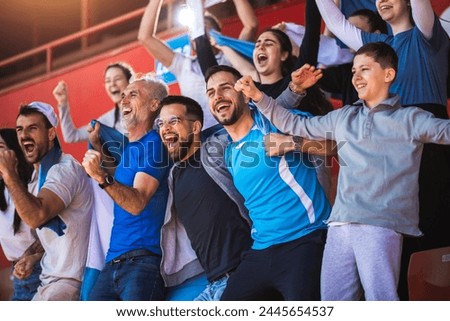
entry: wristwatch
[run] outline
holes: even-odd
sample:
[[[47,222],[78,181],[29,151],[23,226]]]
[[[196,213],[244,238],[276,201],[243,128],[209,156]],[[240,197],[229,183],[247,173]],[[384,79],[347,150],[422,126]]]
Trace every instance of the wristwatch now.
[[[297,151],[301,151],[302,141],[303,141],[302,137],[298,136],[291,136],[292,143],[294,144],[294,150]]]
[[[100,188],[104,189],[104,188],[113,184],[114,184],[115,180],[113,176],[111,175],[107,175],[105,178],[105,182],[100,184],[99,185]]]

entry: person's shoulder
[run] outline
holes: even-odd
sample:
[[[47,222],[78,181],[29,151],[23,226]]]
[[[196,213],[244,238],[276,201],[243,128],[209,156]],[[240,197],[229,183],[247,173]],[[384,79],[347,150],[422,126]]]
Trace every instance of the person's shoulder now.
[[[407,116],[411,117],[422,116],[430,117],[434,117],[433,113],[432,113],[417,106],[401,106],[395,111],[398,113],[402,115],[402,117],[407,117]]]
[[[72,155],[63,153],[61,157],[59,162],[54,165],[53,165],[51,169],[59,171],[60,173],[64,173],[69,174],[73,173],[76,175],[80,175],[78,174],[82,173],[86,174],[83,169],[81,165]]]
[[[334,113],[334,114],[345,115],[353,114],[358,113],[363,110],[364,106],[362,100],[358,100],[352,104],[344,105],[343,107],[330,111],[329,114]]]
[[[361,31],[361,36],[364,44],[374,42],[384,42],[388,43],[392,42],[395,38],[396,36],[386,34],[376,33],[367,32]]]
[[[183,72],[185,68],[189,67],[189,69],[188,70],[192,69],[190,67],[193,63],[198,63],[197,58],[193,56],[190,56],[180,52],[174,52],[175,54],[171,63],[171,64],[168,69],[171,70],[175,70],[173,69],[181,68]]]
[[[105,120],[109,121],[110,119],[111,121],[111,117],[113,117],[112,120],[114,120],[114,116],[116,111],[116,107],[114,106],[109,110],[102,114],[97,118],[97,120],[106,125],[112,127],[110,124],[105,123]]]
[[[223,142],[227,142],[229,136],[227,132],[223,126],[216,126],[217,129],[215,130],[207,136],[204,142],[204,144],[205,144],[216,141]]]
[[[53,165],[52,168],[55,167],[62,167],[71,166],[74,164],[79,163],[72,155],[64,153],[63,152],[58,162]]]
[[[142,137],[139,141],[147,142],[152,141],[160,143],[162,143],[162,140],[158,132],[154,129],[152,129]]]
[[[70,189],[76,186],[80,186],[84,189],[87,188],[89,181],[89,177],[81,165],[72,155],[63,153],[61,157],[59,162],[55,164],[49,169],[46,180],[45,186],[53,191],[58,190],[50,187],[51,186],[67,186],[65,187],[73,186],[68,189]]]

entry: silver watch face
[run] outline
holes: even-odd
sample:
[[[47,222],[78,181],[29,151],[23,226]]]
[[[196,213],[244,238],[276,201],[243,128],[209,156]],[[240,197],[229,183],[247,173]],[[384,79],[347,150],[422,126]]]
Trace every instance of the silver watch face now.
[[[107,177],[106,175],[105,182],[110,185],[114,183],[114,177],[110,175],[108,175]]]

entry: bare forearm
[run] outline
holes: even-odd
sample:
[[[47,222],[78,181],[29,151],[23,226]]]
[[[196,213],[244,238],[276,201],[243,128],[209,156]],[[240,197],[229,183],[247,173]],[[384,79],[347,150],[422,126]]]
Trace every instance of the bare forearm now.
[[[270,133],[264,137],[264,143],[266,150],[267,156],[279,156],[284,155],[289,152],[299,151],[313,155],[320,156],[328,156],[335,155],[335,142],[326,140],[324,141],[316,141],[304,139],[298,136],[294,136],[281,134],[277,133]]]
[[[16,210],[23,221],[28,225],[33,228],[37,228],[43,220],[40,219],[40,215],[42,208],[42,204],[40,199],[29,193],[26,187],[15,172],[7,176],[4,176],[5,183],[7,186],[12,199],[15,205]]]
[[[258,20],[255,13],[248,0],[234,0],[234,2],[238,16],[243,25],[243,28],[240,33],[239,38],[241,40],[251,41],[255,41],[257,33],[258,27]]]
[[[321,156],[332,156],[336,155],[335,149],[336,143],[331,140],[324,140],[318,141],[314,140],[302,139],[300,147],[293,143],[292,136],[287,136],[286,143],[286,152],[293,151],[300,151],[303,153],[307,153],[312,155]]]
[[[316,141],[312,140],[303,139],[301,150],[302,152],[307,153],[312,155],[323,156],[333,156],[337,155],[336,150],[336,145],[335,141],[331,140]]]
[[[34,265],[36,262],[40,261],[45,252],[39,252],[41,253],[36,253],[32,255],[29,256],[30,261],[31,265]]]
[[[161,0],[150,0],[148,5],[145,10],[140,25],[138,35],[138,40],[154,58],[158,60],[166,67],[170,66],[175,55],[171,48],[170,48],[164,43],[156,37],[157,25],[161,8],[163,1]]]
[[[159,19],[159,15],[163,1],[161,0],[149,0],[149,3],[146,8],[142,17],[138,33],[138,38],[141,42],[151,37],[153,37],[156,32],[156,23]]]
[[[234,68],[235,68],[243,75],[250,75],[254,81],[260,81],[258,74],[254,66],[239,54],[231,48],[226,46],[220,47],[222,51]]]
[[[118,205],[126,211],[134,215],[138,215],[144,209],[148,202],[139,192],[137,189],[115,182],[114,184],[106,187],[105,190],[112,199]]]
[[[33,244],[28,247],[23,254],[22,257],[27,256],[38,254],[40,254],[42,255],[45,251],[40,241],[38,240],[36,240]]]

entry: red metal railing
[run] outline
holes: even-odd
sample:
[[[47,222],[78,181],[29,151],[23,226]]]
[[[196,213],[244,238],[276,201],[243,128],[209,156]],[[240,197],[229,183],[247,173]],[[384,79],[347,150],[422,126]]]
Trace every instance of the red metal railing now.
[[[42,62],[40,65],[42,69],[31,76],[33,80],[38,76],[47,76],[55,72],[59,72],[63,66],[58,65],[56,69],[54,66],[57,61],[55,55],[55,49],[74,41],[81,40],[81,46],[79,52],[85,52],[88,46],[82,44],[87,44],[87,37],[91,35],[122,24],[142,16],[145,8],[141,8],[110,20],[58,39],[45,44],[30,50],[0,61],[0,68],[8,67],[19,63],[23,60],[35,57],[39,55],[45,54],[45,70]],[[173,18],[174,7],[180,0],[164,0],[163,6],[167,8],[167,13],[165,23],[159,23],[160,26],[164,26],[164,30],[157,35],[163,38],[175,31]],[[7,76],[0,83],[0,94],[22,84],[30,82],[30,78],[10,77],[16,79],[11,79]],[[279,6],[283,6],[293,2],[301,2],[306,0],[284,0],[277,4],[269,7],[257,9],[261,12],[267,10],[273,10]],[[73,64],[69,63],[64,66]],[[86,57],[82,59],[86,60]]]
[[[111,27],[113,27],[136,18],[142,16],[145,8],[141,8],[105,22],[88,28],[64,37],[58,39],[38,47],[11,57],[4,60],[0,61],[0,68],[16,63],[24,59],[29,58],[42,53],[45,52],[46,56],[46,73],[52,71],[53,51],[55,48],[76,40],[85,38],[88,36]],[[163,5],[168,7],[169,12],[171,11],[173,5],[176,0],[165,0]],[[166,23],[167,28],[172,27],[172,15],[168,15]]]
[[[24,59],[28,58],[46,51],[46,72],[50,72],[52,69],[52,53],[54,48],[68,43],[75,40],[80,39],[84,37],[130,20],[137,17],[142,16],[145,8],[141,8],[124,15],[75,33],[48,43],[33,49],[14,56],[4,60],[0,62],[0,68],[17,62]]]

